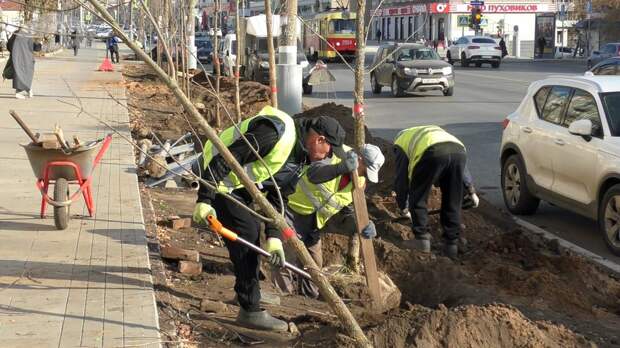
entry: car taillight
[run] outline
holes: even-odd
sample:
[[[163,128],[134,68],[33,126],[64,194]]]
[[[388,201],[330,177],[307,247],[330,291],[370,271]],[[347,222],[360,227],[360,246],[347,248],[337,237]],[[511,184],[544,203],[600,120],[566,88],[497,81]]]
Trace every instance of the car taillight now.
[[[511,121],[507,118],[503,120],[502,125],[503,129],[505,130],[508,126],[510,122]]]
[[[469,49],[480,49],[480,46],[476,46],[472,45],[467,47]]]
[[[498,50],[502,50],[501,49],[499,46],[495,46],[494,49]]]

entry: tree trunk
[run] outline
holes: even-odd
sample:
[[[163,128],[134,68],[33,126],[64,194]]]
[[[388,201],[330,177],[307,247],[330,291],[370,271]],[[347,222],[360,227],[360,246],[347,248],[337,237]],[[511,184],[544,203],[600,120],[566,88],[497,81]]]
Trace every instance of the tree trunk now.
[[[216,79],[215,83],[216,95],[217,93],[219,96],[220,88],[221,68],[219,58],[219,41],[218,34],[220,15],[220,0],[215,0],[215,9],[214,32],[214,57],[213,62],[215,69]],[[215,117],[215,126],[218,131],[222,129],[220,106],[219,104],[216,104]]]
[[[265,0],[266,30],[267,28],[267,43],[269,59],[269,80],[271,92],[271,103],[274,108],[278,108],[277,95],[276,72],[275,54],[272,31],[272,19],[271,0]]]
[[[246,189],[265,214],[273,220],[275,225],[285,234],[293,235],[287,241],[298,255],[300,260],[306,268],[319,288],[320,293],[327,302],[332,310],[340,319],[345,330],[356,342],[357,346],[364,347],[373,347],[365,335],[347,307],[338,296],[326,277],[319,269],[302,242],[296,236],[285,220],[260,192],[257,187],[218,136],[216,132],[206,121],[188,98],[180,89],[176,81],[168,77],[163,70],[159,67],[138,47],[132,41],[126,44],[138,55],[140,59],[146,62],[167,85],[187,112],[194,120],[219,152],[233,171],[238,177]],[[100,15],[116,29],[120,30],[114,20],[103,6],[96,0],[87,0],[97,11]],[[121,30],[119,34],[126,42],[126,36]]]
[[[239,84],[240,74],[240,53],[242,48],[240,39],[238,37],[236,41],[237,48],[237,52],[235,60],[235,67],[234,71],[235,83],[235,102],[237,122],[241,122],[242,118],[240,104],[240,88]],[[240,26],[239,19],[240,21],[239,8],[239,0],[234,1],[236,5],[235,20],[235,31],[239,36],[240,30]]]

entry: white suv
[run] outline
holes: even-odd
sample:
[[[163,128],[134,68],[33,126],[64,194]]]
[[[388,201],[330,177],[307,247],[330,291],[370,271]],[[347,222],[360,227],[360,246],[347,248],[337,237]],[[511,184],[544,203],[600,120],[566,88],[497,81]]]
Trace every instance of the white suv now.
[[[504,200],[508,210],[515,214],[534,214],[541,199],[596,220],[606,243],[613,253],[620,256],[620,78],[613,76],[564,76],[548,78],[531,84],[526,96],[516,111],[505,119],[501,147],[501,178]]]
[[[450,64],[454,64],[454,61],[460,61],[460,64],[464,67],[468,67],[470,63],[474,63],[478,68],[484,63],[492,64],[490,65],[494,68],[499,68],[501,61],[501,49],[497,42],[493,38],[485,36],[463,36],[453,43],[448,49],[446,56],[447,59]]]

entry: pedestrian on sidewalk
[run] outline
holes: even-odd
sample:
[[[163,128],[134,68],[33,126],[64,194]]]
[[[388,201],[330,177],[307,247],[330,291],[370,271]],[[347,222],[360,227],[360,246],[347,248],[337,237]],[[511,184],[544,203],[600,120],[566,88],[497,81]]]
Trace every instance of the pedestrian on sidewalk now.
[[[286,198],[293,193],[304,166],[313,161],[322,160],[331,153],[333,148],[342,146],[346,132],[334,118],[322,117],[311,119],[294,119],[280,110],[267,106],[261,110],[257,116],[247,119],[240,123],[238,128],[231,127],[220,133],[219,137],[227,146],[236,160],[246,171],[276,210],[283,209],[286,213],[287,203]],[[215,214],[224,226],[238,233],[240,237],[259,246],[261,224],[259,219],[242,207],[223,196],[221,192],[228,192],[247,207],[252,207],[252,198],[211,142],[207,141],[204,146],[203,156],[197,169],[201,178],[218,188],[213,190],[201,183],[193,216],[195,223],[208,224],[207,217]],[[236,278],[234,287],[240,308],[237,320],[239,324],[257,329],[276,331],[287,331],[288,326],[286,322],[275,318],[260,307],[261,293],[259,283],[259,258],[257,253],[240,244],[226,240],[226,244]],[[266,242],[265,248],[271,255],[269,261],[272,265],[282,267],[285,261],[282,239],[290,237],[289,231],[282,231],[268,222],[265,226]],[[254,146],[263,162],[251,151],[250,146]],[[282,198],[282,207],[278,194],[278,187]],[[241,138],[238,129],[246,136]],[[275,182],[271,181],[271,172]]]
[[[109,52],[112,63],[119,63],[119,53],[118,40],[115,34],[111,33],[107,40],[106,45],[107,49]]]
[[[499,44],[499,46],[501,50],[501,54],[502,58],[503,58],[508,55],[506,44],[504,38],[505,37],[501,37]]]
[[[77,29],[73,29],[71,36],[72,47],[74,52],[74,56],[77,56],[79,48],[80,43],[79,42],[79,35],[77,31]]]
[[[12,86],[16,91],[16,99],[24,99],[27,97],[33,97],[32,86],[35,62],[33,53],[34,47],[33,37],[28,33],[26,29],[18,28],[13,34],[9,40],[7,45],[10,53],[9,59],[3,72],[3,78],[8,79],[12,79]]]
[[[3,57],[5,56],[5,51],[7,51],[8,39],[8,33],[6,29],[4,24],[0,24],[0,56]]]
[[[539,51],[539,58],[543,58],[544,56],[544,50],[547,43],[545,38],[542,36],[540,36],[537,42],[538,47]]]
[[[382,35],[382,33],[380,29],[377,29],[376,34],[377,40],[379,45],[381,43]]]
[[[299,238],[305,245],[319,269],[323,267],[320,235],[324,233],[334,233],[351,235],[357,232],[352,204],[353,200],[352,193],[353,186],[350,174],[357,169],[358,174],[363,183],[364,175],[371,183],[377,183],[379,171],[385,160],[381,150],[375,145],[367,144],[363,147],[359,164],[357,154],[349,148],[345,146],[345,153],[338,156],[333,154],[323,160],[314,162],[309,165],[304,175],[297,184],[295,192],[288,197],[289,203],[291,223]],[[298,294],[311,298],[318,299],[319,295],[318,287],[310,280],[302,277],[295,279],[296,275],[288,269],[272,269],[272,279],[275,287],[288,294]],[[374,238],[376,234],[375,224],[371,221],[361,233],[363,238]],[[296,257],[295,253],[285,248],[285,252],[290,263],[303,267]]]
[[[415,238],[412,245],[417,249],[424,252],[430,252],[431,246],[430,240],[431,236],[428,221],[427,201],[433,185],[438,186],[441,191],[441,202],[440,221],[442,226],[445,252],[448,257],[455,258],[458,254],[458,248],[457,244],[461,230],[461,208],[478,207],[479,200],[472,182],[471,176],[466,167],[466,153],[465,148],[461,141],[438,126],[420,126],[403,130],[396,136],[394,150],[396,161],[396,174],[394,188],[397,203],[402,215],[411,217],[413,231]]]

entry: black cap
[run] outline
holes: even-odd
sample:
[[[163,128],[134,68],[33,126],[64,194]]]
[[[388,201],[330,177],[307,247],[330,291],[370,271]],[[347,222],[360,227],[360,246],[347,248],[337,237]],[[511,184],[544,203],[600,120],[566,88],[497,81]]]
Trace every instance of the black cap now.
[[[341,125],[334,118],[327,116],[319,116],[319,117],[312,119],[310,124],[310,128],[319,134],[325,137],[328,143],[335,147],[339,147],[343,145],[346,135],[345,131]]]

